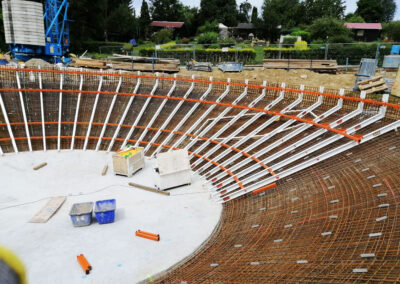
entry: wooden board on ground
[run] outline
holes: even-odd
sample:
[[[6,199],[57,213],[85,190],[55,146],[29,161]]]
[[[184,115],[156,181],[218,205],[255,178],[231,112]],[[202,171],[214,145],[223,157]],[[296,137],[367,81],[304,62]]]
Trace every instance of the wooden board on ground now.
[[[168,196],[170,196],[170,193],[169,192],[165,192],[160,190],[157,190],[157,189],[145,186],[133,183],[129,183],[130,186],[134,187],[148,191],[156,193],[161,194]]]
[[[108,57],[108,59],[113,60],[123,60],[127,62],[131,62],[146,63],[152,63],[173,64],[178,64],[179,66],[180,62],[179,59],[169,58],[157,58],[147,57],[133,56],[117,54],[113,54],[113,56],[112,57]]]
[[[47,164],[45,161],[44,163],[42,163],[34,167],[33,170],[37,171],[38,170],[48,165]]]
[[[388,87],[385,80],[384,80],[382,76],[377,76],[370,79],[358,82],[358,86],[361,91],[365,91],[367,94],[379,92],[386,90]]]
[[[105,176],[107,173],[108,169],[108,165],[105,165],[102,172],[102,176]]]
[[[52,197],[47,203],[30,221],[32,223],[45,223],[53,216],[66,200],[66,197]]]
[[[159,61],[154,64],[150,62],[148,63],[144,62],[140,63],[139,62],[119,61],[103,60],[85,59],[81,59],[77,58],[79,59],[74,59],[70,66],[77,67],[83,67],[101,69],[109,69],[133,71],[154,72],[171,72],[169,73],[179,72],[179,62],[175,60],[165,60]]]
[[[397,73],[397,75],[392,91],[392,95],[399,97],[400,97],[400,66],[399,69]]]
[[[85,67],[92,68],[105,69],[109,68],[106,64],[106,62],[101,60],[86,59],[82,59],[76,58],[77,59],[73,59],[71,64],[70,65],[70,66],[79,67]]]
[[[325,72],[331,72],[335,73],[338,69],[337,60],[313,60],[291,59],[264,59],[263,62],[264,62],[263,67],[267,69],[306,69],[314,71]]]

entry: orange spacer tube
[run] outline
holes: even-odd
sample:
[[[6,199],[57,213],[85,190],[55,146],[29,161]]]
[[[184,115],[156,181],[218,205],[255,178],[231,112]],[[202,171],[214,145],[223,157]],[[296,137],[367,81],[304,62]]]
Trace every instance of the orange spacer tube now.
[[[276,183],[272,183],[274,184],[271,184],[265,187],[258,189],[254,191],[253,190],[253,194],[257,194],[267,190],[270,189],[271,189],[277,186]]]
[[[155,234],[139,230],[138,229],[138,233],[147,235],[155,237],[159,237],[159,235],[157,234]]]
[[[160,240],[156,237],[151,236],[143,234],[137,233],[136,232],[136,236],[144,238],[155,241],[159,241]]]
[[[91,269],[91,268],[85,257],[81,254],[82,255],[77,256],[77,259],[82,268],[86,274],[89,274]]]
[[[159,235],[154,234],[145,232],[139,230],[137,231],[136,232],[136,236],[145,238],[156,241],[159,241]]]

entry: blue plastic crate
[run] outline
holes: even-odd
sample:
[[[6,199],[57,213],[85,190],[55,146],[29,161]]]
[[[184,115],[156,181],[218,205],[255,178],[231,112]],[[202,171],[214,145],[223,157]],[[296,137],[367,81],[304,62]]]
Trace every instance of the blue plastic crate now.
[[[103,224],[110,223],[114,222],[115,216],[116,205],[116,201],[115,199],[111,199],[109,200],[105,200],[97,201],[95,205],[95,211],[96,218],[99,224]]]
[[[74,203],[69,213],[73,224],[75,227],[79,227],[86,226],[90,225],[92,220],[93,202],[87,202],[83,203]]]

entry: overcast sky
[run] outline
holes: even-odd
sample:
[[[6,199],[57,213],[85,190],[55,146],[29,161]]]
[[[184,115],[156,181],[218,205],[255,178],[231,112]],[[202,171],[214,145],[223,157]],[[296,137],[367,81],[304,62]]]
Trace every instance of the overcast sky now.
[[[356,7],[357,0],[345,0],[347,8],[345,13],[353,12],[356,10],[357,6]],[[200,0],[179,0],[186,5],[193,6],[199,6]],[[261,11],[261,7],[263,2],[263,0],[249,0],[249,1],[253,6],[257,6],[259,9],[259,11]],[[139,14],[142,1],[143,0],[134,0],[132,1],[137,12],[137,14]],[[400,20],[400,7],[398,7],[395,17],[396,20]],[[236,0],[238,5],[243,2],[245,1],[243,0]]]

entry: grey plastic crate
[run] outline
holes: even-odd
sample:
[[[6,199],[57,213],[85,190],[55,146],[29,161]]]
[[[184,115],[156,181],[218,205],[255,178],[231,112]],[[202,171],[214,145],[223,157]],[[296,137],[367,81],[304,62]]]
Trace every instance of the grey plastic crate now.
[[[74,203],[72,207],[69,214],[71,218],[72,222],[75,227],[87,226],[91,224],[92,218],[93,207],[94,203],[92,202],[86,202],[84,203]]]

